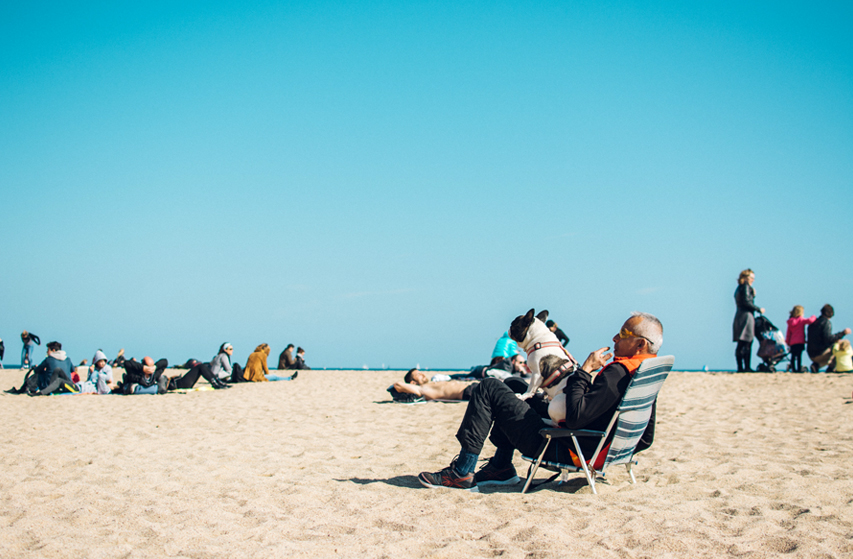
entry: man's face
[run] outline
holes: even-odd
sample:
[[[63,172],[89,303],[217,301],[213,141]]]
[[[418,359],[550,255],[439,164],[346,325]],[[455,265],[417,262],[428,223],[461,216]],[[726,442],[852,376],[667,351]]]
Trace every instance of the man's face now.
[[[423,385],[429,382],[428,378],[423,372],[419,371],[412,372],[412,384],[419,385]]]
[[[513,371],[518,373],[527,374],[526,362],[524,358],[519,354],[514,357],[511,362],[512,363]]]
[[[639,337],[634,334],[634,330],[642,321],[642,317],[630,317],[623,325],[618,334],[613,337],[614,347],[613,346],[614,355],[618,357],[630,357],[647,351],[648,344],[645,338]]]
[[[559,326],[555,323],[549,327],[549,329],[551,332],[555,332],[558,327]]]

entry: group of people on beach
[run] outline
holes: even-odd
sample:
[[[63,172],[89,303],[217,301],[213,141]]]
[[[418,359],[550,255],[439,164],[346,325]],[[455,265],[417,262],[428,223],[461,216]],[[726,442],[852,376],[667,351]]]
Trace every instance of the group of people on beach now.
[[[305,350],[299,347],[293,357],[294,344],[289,344],[280,356],[279,369],[294,370],[291,375],[272,374],[266,362],[271,350],[268,344],[260,344],[250,355],[244,368],[238,363],[232,363],[233,346],[228,342],[221,344],[217,353],[208,363],[192,359],[178,369],[187,369],[181,374],[167,374],[168,360],[164,358],[155,361],[148,355],[139,360],[125,358],[123,348],[111,362],[101,349],[96,351],[87,369],[85,379],[77,373],[77,368],[63,350],[60,342],[52,341],[46,345],[47,355],[39,365],[33,365],[33,351],[26,342],[22,355],[22,367],[29,369],[22,386],[8,391],[16,394],[43,395],[76,393],[91,394],[162,394],[172,390],[193,389],[200,378],[204,378],[213,389],[225,389],[236,383],[292,380],[296,378],[299,370],[310,369],[305,363]],[[21,337],[34,345],[41,345],[37,336],[24,331]],[[120,380],[113,375],[113,367],[123,368],[124,372]]]
[[[808,370],[815,374],[825,367],[827,372],[853,372],[853,350],[849,341],[842,338],[852,332],[849,327],[833,334],[831,319],[834,315],[833,305],[827,304],[822,307],[819,318],[815,316],[805,317],[803,306],[797,305],[790,311],[785,340],[790,349],[790,358],[788,370],[794,372],[803,372],[807,370],[802,364],[802,354],[805,349],[812,362]],[[752,344],[755,337],[755,313],[764,314],[765,310],[754,303],[756,293],[754,287],[755,273],[750,269],[745,269],[739,275],[737,288],[735,292],[736,312],[733,323],[733,341],[737,343],[735,354],[738,372],[752,372],[751,363]]]

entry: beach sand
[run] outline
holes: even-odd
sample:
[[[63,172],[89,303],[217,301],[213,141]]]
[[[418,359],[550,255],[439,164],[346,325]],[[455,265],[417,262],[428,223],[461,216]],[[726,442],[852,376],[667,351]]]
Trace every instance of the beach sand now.
[[[421,488],[415,475],[444,468],[459,450],[454,436],[465,409],[465,403],[391,404],[385,388],[403,375],[398,371],[305,371],[295,381],[234,386],[229,390],[155,396],[0,396],[0,558],[115,557],[259,558],[286,557],[453,557],[562,558],[582,555],[592,557],[853,557],[853,404],[853,375],[672,373],[660,392],[655,445],[639,457],[634,486],[621,466],[608,472],[609,484],[598,483],[599,496],[592,495],[582,476],[574,475],[566,485],[551,484],[524,496],[519,488],[485,488],[478,494],[458,490]],[[22,371],[2,370],[0,389],[21,384]],[[516,455],[516,468],[526,472],[526,464]],[[488,443],[482,458],[494,451]]]

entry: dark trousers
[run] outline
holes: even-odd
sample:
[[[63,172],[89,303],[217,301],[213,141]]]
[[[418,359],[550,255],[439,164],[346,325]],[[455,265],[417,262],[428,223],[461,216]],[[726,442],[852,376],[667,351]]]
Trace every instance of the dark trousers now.
[[[547,402],[541,399],[535,398],[525,401],[520,400],[510,387],[498,379],[488,378],[478,384],[472,392],[466,411],[456,437],[465,451],[479,455],[487,437],[500,450],[511,451],[517,448],[524,456],[537,456],[546,441],[538,431],[546,426],[542,418],[547,416]],[[567,450],[563,445],[551,443],[546,454],[546,460],[561,461],[570,460]]]
[[[751,355],[752,341],[738,341],[735,352],[738,367],[736,371],[740,372],[751,371]]]
[[[206,379],[209,383],[214,384],[213,375],[207,363],[199,363],[191,368],[187,373],[175,379],[175,384],[178,389],[188,389],[194,387],[200,376]]]
[[[801,371],[802,365],[802,354],[805,348],[805,344],[792,344],[790,347],[790,366],[792,371],[797,372]]]
[[[52,373],[48,382],[40,392],[43,395],[50,395],[60,387],[64,383],[74,384],[67,372],[57,367]]]

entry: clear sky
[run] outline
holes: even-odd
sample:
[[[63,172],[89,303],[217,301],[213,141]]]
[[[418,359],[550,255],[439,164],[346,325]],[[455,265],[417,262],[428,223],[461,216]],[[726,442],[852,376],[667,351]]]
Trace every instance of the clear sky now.
[[[546,308],[572,339],[569,348],[578,358],[607,343],[631,310],[652,312],[665,323],[664,353],[675,354],[677,368],[734,368],[731,328],[737,274],[746,266],[756,270],[756,302],[781,329],[795,303],[814,314],[827,301],[836,307],[835,330],[853,325],[851,216],[853,193],[853,9],[849,3],[792,2],[182,2],[0,2],[0,237],[2,244],[0,335],[7,343],[6,363],[18,363],[22,328],[62,342],[75,362],[124,347],[131,356],[210,359],[222,341],[231,341],[241,362],[258,343],[269,342],[276,356],[288,341],[306,347],[308,364],[319,367],[465,368],[488,361],[494,342],[518,313]]]

